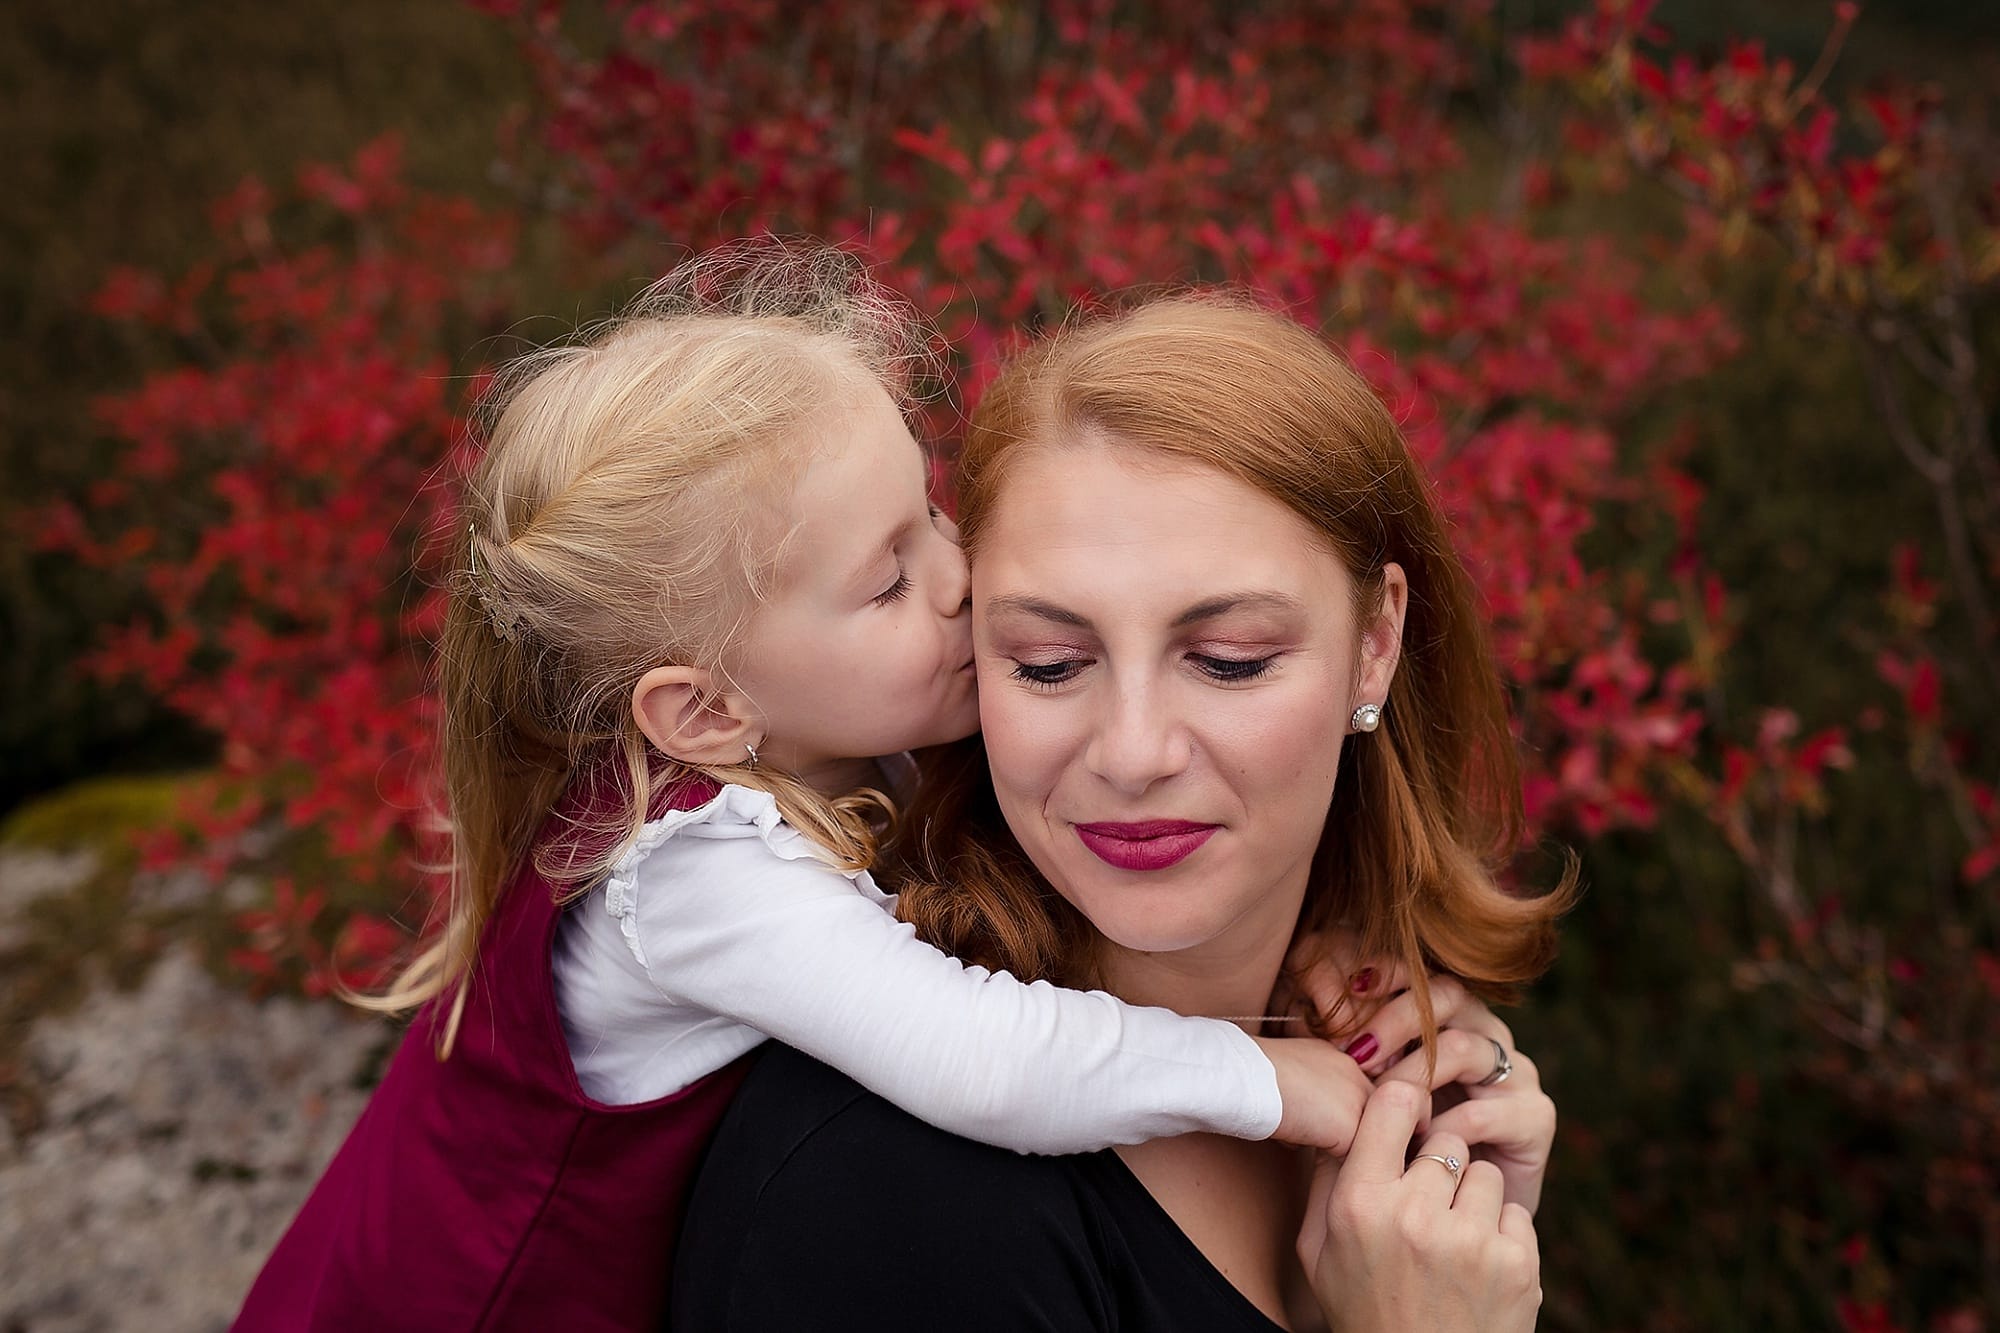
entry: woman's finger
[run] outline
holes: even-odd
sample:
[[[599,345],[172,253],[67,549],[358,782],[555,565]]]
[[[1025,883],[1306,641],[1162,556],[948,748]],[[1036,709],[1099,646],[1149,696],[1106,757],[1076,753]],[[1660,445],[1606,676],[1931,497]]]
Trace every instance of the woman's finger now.
[[[1499,1229],[1501,1233],[1526,1247],[1534,1259],[1537,1275],[1539,1270],[1539,1253],[1538,1238],[1531,1215],[1526,1208],[1517,1203],[1509,1202],[1502,1207]]]
[[[1351,1149],[1341,1169],[1340,1184],[1343,1189],[1389,1185],[1404,1176],[1406,1151],[1419,1119],[1428,1112],[1428,1093],[1403,1081],[1375,1088],[1364,1107]]]
[[[1555,1118],[1554,1104],[1546,1095],[1537,1091],[1509,1097],[1466,1101],[1437,1115],[1433,1128],[1459,1134],[1475,1145],[1492,1145],[1509,1151],[1530,1152],[1552,1141]]]
[[[1373,1078],[1401,1058],[1406,1048],[1421,1035],[1422,1026],[1414,992],[1405,991],[1387,1002],[1369,1019],[1365,1029],[1346,1044],[1345,1051]],[[1434,1020],[1442,1028],[1469,1003],[1476,1003],[1458,980],[1451,976],[1435,975],[1430,978],[1429,987]]]
[[[1330,1153],[1322,1151],[1315,1154],[1313,1174],[1310,1182],[1306,1207],[1296,1245],[1298,1255],[1302,1264],[1311,1272],[1326,1241],[1329,1223],[1328,1206],[1331,1194],[1339,1179],[1341,1159]]]
[[[1459,1028],[1448,1028],[1440,1031],[1434,1068],[1420,1049],[1389,1066],[1379,1077],[1379,1081],[1398,1080],[1414,1083],[1432,1090],[1454,1083],[1475,1084],[1489,1076],[1497,1066],[1494,1041],[1486,1036]]]
[[[1498,1228],[1504,1202],[1504,1183],[1500,1170],[1490,1162],[1472,1159],[1465,1167],[1452,1205],[1453,1211],[1479,1222],[1484,1230],[1490,1231]]]
[[[1270,1013],[1285,1012],[1300,1004],[1316,1013],[1326,1030],[1336,1033],[1350,1031],[1377,1007],[1383,997],[1393,995],[1407,985],[1407,970],[1401,964],[1387,960],[1363,962],[1351,954],[1352,941],[1343,936],[1309,935],[1294,946],[1287,960],[1288,990],[1282,983]]]
[[[1448,1020],[1440,1018],[1438,1025],[1476,1033],[1497,1041],[1511,1051],[1514,1046],[1514,1038],[1509,1026],[1483,1002],[1474,997],[1468,998]]]
[[[1426,1139],[1408,1164],[1404,1177],[1408,1191],[1414,1196],[1442,1208],[1450,1206],[1462,1180],[1465,1166],[1469,1159],[1469,1150],[1464,1140],[1455,1134],[1434,1132]]]
[[[1474,1147],[1480,1157],[1490,1160],[1503,1174],[1506,1199],[1532,1210],[1538,1205],[1555,1133],[1556,1111],[1553,1102],[1537,1089],[1512,1095],[1465,1102],[1434,1117],[1433,1130],[1460,1134]]]

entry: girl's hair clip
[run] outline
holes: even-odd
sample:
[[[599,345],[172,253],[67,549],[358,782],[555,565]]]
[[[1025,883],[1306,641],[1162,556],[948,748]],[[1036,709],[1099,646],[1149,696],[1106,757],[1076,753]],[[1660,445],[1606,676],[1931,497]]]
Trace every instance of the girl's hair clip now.
[[[519,643],[526,630],[526,619],[512,608],[496,589],[489,588],[487,579],[482,578],[477,553],[478,526],[474,523],[468,523],[468,545],[470,573],[473,592],[483,609],[495,636],[509,643]]]

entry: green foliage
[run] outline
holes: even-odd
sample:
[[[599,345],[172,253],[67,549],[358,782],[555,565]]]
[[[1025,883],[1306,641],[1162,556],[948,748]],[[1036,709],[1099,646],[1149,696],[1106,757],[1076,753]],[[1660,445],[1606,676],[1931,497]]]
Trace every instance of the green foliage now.
[[[22,804],[0,822],[0,849],[86,850],[130,868],[134,836],[160,827],[171,819],[186,784],[186,775],[106,776],[77,783]]]

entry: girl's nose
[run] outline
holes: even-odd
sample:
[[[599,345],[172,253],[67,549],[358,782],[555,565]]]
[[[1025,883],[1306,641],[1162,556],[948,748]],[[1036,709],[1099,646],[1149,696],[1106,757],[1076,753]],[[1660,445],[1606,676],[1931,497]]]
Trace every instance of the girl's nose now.
[[[946,617],[954,617],[969,611],[970,601],[969,568],[961,550],[954,540],[940,540],[939,573],[933,583],[938,613]]]

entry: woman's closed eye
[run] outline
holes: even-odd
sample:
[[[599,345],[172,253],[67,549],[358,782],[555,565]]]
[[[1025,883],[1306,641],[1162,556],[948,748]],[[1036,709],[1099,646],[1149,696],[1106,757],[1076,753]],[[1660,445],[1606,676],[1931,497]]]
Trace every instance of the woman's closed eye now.
[[[1011,673],[1014,678],[1035,687],[1047,689],[1052,689],[1069,682],[1091,663],[1089,658],[1073,658],[1047,663],[1037,663],[1016,661]]]
[[[1199,673],[1214,681],[1229,684],[1243,683],[1262,677],[1275,669],[1280,655],[1275,653],[1252,659],[1240,659],[1190,653],[1186,659]],[[1095,662],[1093,658],[1079,657],[1049,662],[1028,662],[1016,660],[1011,675],[1016,679],[1035,687],[1050,689],[1069,683]]]
[[[1278,655],[1274,653],[1255,659],[1236,659],[1203,654],[1190,654],[1189,659],[1202,673],[1218,681],[1229,683],[1239,683],[1256,679],[1267,674],[1276,666]]]

